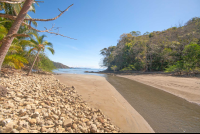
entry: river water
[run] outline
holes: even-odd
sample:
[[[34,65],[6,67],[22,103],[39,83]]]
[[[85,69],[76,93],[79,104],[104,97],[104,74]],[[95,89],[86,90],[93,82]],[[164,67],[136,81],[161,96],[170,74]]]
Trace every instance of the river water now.
[[[140,83],[135,81],[120,77],[114,76],[109,76],[102,74],[88,73],[84,73],[85,69],[84,71],[79,70],[77,74],[83,74],[96,75],[101,76],[106,78],[109,83],[113,85],[120,94],[128,101],[130,105],[132,105],[135,110],[146,120],[156,133],[173,133],[171,132],[178,133],[184,133],[182,132],[191,133],[199,133],[200,131],[200,106],[196,104],[192,103],[189,102],[183,99],[171,94],[156,88]],[[69,71],[64,73],[70,73],[75,72],[67,70]],[[57,71],[58,74],[61,71]],[[87,70],[90,71],[92,70]]]

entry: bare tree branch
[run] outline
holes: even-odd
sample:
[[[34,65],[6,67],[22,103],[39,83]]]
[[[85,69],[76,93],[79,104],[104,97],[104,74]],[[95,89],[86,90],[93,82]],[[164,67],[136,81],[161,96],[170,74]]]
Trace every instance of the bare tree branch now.
[[[12,20],[14,20],[18,17],[16,16],[11,15],[7,14],[4,14],[0,13],[0,17],[11,19]]]
[[[56,20],[58,18],[72,6],[73,6],[73,4],[71,5],[63,11],[62,11],[59,9],[58,9],[61,13],[57,16],[53,18],[49,19],[40,19],[26,18],[23,20],[28,20],[29,22],[29,24],[28,24],[24,22],[23,21],[22,25],[26,25],[29,29],[32,29],[38,32],[46,32],[52,34],[59,35],[63,37],[67,37],[67,38],[76,40],[78,40],[67,36],[65,36],[61,34],[59,34],[59,30],[58,26],[57,28],[54,28],[54,24],[51,29],[48,29],[45,27],[46,30],[39,30],[32,27],[31,26],[31,22],[34,21],[49,21]],[[7,14],[4,14],[0,13],[0,17],[2,17],[7,18],[11,20],[14,20],[18,17],[16,16],[11,15]],[[56,32],[50,32],[53,30],[58,30],[57,34]],[[17,0],[20,1],[25,1],[23,0]]]
[[[23,20],[36,21],[49,21],[56,20],[58,18],[72,6],[73,6],[73,4],[71,5],[66,9],[63,11],[62,12],[59,8],[59,10],[61,13],[57,16],[53,18],[49,19],[38,19],[30,18],[26,18]],[[7,14],[4,14],[0,13],[0,17],[8,18],[9,19],[14,20],[18,17],[16,16],[11,15]]]
[[[0,0],[0,2],[2,2],[10,4],[18,4],[24,2],[26,0]],[[44,3],[44,1],[36,1],[33,3],[37,2],[41,2]]]
[[[32,27],[28,24],[27,25],[24,21],[22,24],[28,26],[29,28],[38,32],[45,32],[56,35],[59,35],[63,37],[67,37],[67,38],[76,40],[78,39],[71,38],[71,37],[60,34],[57,32],[58,33],[54,32],[52,32],[50,31],[57,30],[58,28],[58,32],[59,31],[59,27],[56,27],[55,29],[54,25],[55,27],[55,23],[52,27],[53,28],[48,29],[45,27],[43,27],[47,30],[42,30],[44,31],[36,29]]]

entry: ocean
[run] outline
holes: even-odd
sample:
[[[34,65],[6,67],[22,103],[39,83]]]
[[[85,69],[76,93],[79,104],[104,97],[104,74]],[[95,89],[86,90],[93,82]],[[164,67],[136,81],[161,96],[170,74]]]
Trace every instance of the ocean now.
[[[85,73],[85,71],[90,71],[88,72],[94,71],[92,72],[97,72],[105,70],[106,69],[101,69],[87,68],[71,68],[69,69],[57,69],[53,70],[54,73],[65,74],[78,74],[91,75],[95,75],[105,77],[106,75],[105,74],[93,73]]]

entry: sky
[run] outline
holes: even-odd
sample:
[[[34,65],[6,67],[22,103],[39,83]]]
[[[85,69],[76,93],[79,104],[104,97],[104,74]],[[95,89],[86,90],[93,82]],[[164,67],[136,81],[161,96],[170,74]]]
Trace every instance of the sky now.
[[[47,56],[53,61],[62,63],[68,66],[73,67],[102,68],[100,67],[103,58],[100,54],[100,50],[106,47],[112,46],[116,46],[118,41],[121,34],[125,33],[129,33],[132,31],[140,31],[142,34],[146,32],[161,31],[180,24],[183,25],[189,20],[194,17],[200,17],[200,0],[43,0],[45,3],[39,3],[39,6],[36,5],[36,13],[28,13],[33,18],[38,18],[45,19],[52,18],[58,15],[60,12],[58,8],[62,11],[72,4],[74,4],[71,8],[60,17],[54,21],[44,22],[38,22],[38,26],[37,29],[41,30],[45,30],[44,27],[51,28],[54,23],[55,27],[59,27],[59,33],[76,39],[78,40],[71,39],[46,33],[40,33],[40,35],[44,34],[47,35],[46,40],[52,43],[56,54],[52,55],[50,52],[46,51]]]

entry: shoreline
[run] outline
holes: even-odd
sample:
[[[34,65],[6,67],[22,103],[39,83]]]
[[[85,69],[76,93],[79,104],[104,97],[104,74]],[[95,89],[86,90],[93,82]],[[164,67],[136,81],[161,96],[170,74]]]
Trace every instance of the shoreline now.
[[[67,85],[74,85],[78,93],[82,96],[83,100],[87,102],[91,107],[94,107],[102,110],[106,116],[108,116],[114,124],[120,128],[123,132],[136,132],[140,133],[142,132],[153,133],[154,131],[141,115],[135,110],[111,84],[107,81],[105,77],[98,76],[92,75],[64,74],[53,76],[56,77],[61,82]]]

